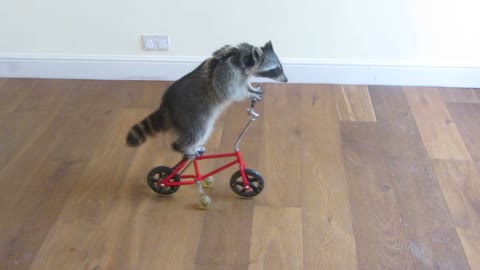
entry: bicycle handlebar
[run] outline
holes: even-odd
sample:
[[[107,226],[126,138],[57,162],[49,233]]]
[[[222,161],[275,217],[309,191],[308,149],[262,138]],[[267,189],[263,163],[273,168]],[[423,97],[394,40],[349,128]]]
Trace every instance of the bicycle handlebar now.
[[[248,87],[248,91],[254,94],[261,95],[263,94],[263,90],[261,86],[259,85],[258,85],[255,87],[253,87],[249,82]],[[255,96],[254,95],[251,99],[251,106],[249,106],[253,109],[255,105],[260,99]]]

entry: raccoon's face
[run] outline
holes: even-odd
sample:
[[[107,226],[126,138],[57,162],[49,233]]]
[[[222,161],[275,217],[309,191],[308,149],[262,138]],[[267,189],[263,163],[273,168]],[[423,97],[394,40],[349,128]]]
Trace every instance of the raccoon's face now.
[[[282,65],[273,49],[271,41],[269,41],[264,46],[260,48],[256,47],[252,50],[252,56],[255,61],[255,65],[253,69],[253,75],[255,76],[269,78],[277,81],[284,82],[289,81],[284,73]]]

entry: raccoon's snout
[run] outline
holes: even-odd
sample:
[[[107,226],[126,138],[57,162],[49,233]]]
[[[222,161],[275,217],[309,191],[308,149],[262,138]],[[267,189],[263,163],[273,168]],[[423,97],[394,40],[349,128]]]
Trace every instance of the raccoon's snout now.
[[[278,77],[278,80],[285,83],[288,82],[288,79],[283,73],[282,76]]]

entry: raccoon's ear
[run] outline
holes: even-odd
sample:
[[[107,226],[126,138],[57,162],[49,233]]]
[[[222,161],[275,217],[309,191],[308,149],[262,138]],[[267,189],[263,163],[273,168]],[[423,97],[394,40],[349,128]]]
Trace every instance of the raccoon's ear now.
[[[256,62],[260,59],[263,54],[263,52],[260,48],[256,47],[255,46],[252,50],[252,55],[254,62]]]
[[[265,44],[264,48],[268,50],[272,50],[273,52],[273,46],[271,41],[269,41]]]

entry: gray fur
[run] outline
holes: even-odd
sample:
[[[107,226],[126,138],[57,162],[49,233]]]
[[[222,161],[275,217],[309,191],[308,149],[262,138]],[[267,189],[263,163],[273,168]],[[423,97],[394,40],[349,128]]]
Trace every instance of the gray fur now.
[[[127,145],[132,146],[138,146],[146,140],[147,135],[152,136],[155,132],[174,131],[176,139],[172,145],[173,149],[187,155],[194,155],[198,147],[202,146],[206,142],[212,131],[216,120],[223,110],[233,102],[241,101],[251,98],[254,94],[248,91],[248,79],[253,76],[270,78],[276,80],[286,82],[287,78],[283,72],[283,68],[273,49],[271,42],[267,42],[264,47],[258,48],[244,42],[235,47],[227,45],[214,52],[211,57],[206,60],[194,70],[171,85],[163,96],[160,108],[132,128],[127,135]]]

